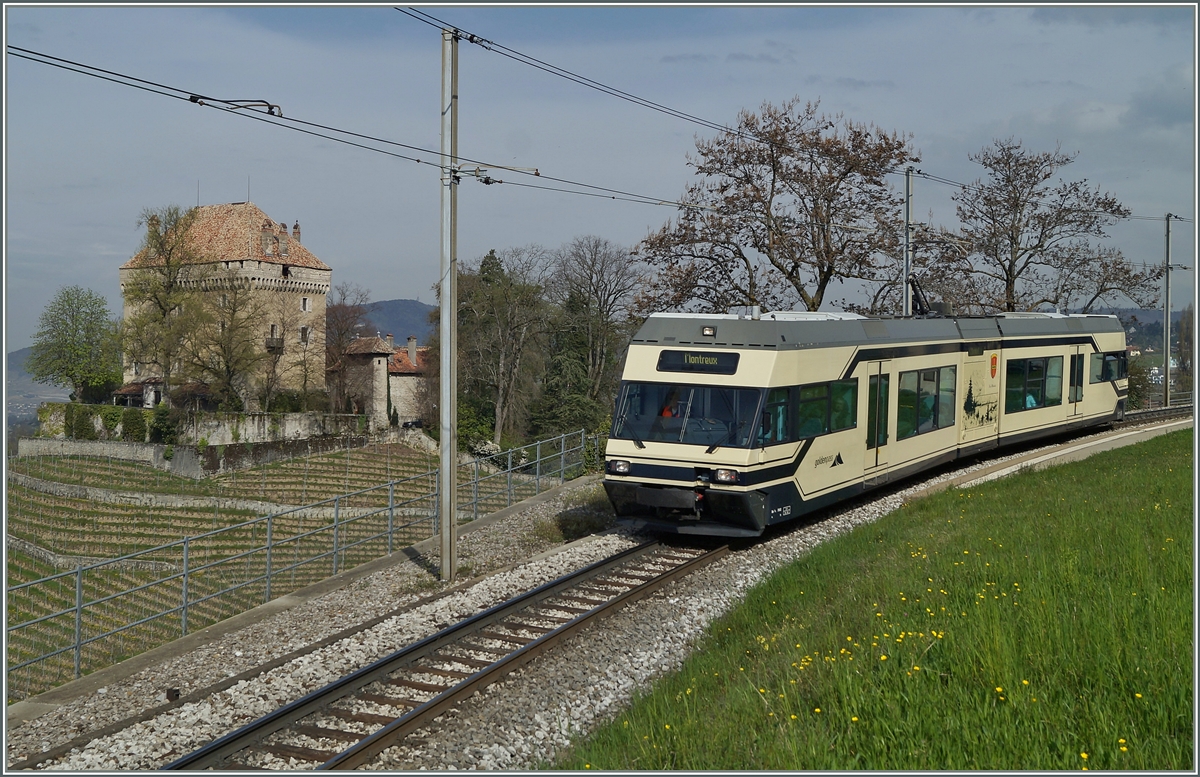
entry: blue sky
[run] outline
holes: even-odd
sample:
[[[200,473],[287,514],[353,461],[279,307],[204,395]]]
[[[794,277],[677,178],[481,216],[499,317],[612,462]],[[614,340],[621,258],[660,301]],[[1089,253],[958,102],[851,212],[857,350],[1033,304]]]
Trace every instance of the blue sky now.
[[[457,27],[600,82],[711,121],[731,124],[739,111],[800,96],[855,121],[912,134],[926,172],[966,183],[981,175],[967,157],[998,138],[1015,136],[1033,150],[1079,152],[1062,174],[1112,192],[1137,215],[1155,217],[1114,226],[1110,242],[1136,262],[1163,261],[1163,213],[1195,216],[1196,19],[1194,5],[1118,7],[419,7]],[[5,343],[8,352],[29,345],[39,312],[59,287],[77,282],[104,294],[119,311],[117,269],[139,246],[138,214],[151,206],[203,204],[250,198],[277,221],[301,222],[305,244],[334,269],[334,279],[369,287],[373,299],[414,298],[432,302],[439,261],[439,187],[437,170],[8,56],[5,60]],[[390,7],[5,6],[5,43],[221,98],[263,98],[282,106],[284,115],[436,150],[439,142],[440,34]],[[460,154],[496,165],[536,167],[544,174],[672,200],[692,178],[685,156],[710,131],[565,81],[464,42],[460,50]],[[466,181],[460,186],[459,255],[466,262],[494,249],[537,243],[551,248],[588,233],[631,246],[674,216],[673,209]],[[953,188],[918,179],[913,208],[919,219],[954,227]],[[1174,260],[1194,267],[1195,222],[1173,226]],[[1172,294],[1178,308],[1193,298],[1194,273],[1176,272]]]

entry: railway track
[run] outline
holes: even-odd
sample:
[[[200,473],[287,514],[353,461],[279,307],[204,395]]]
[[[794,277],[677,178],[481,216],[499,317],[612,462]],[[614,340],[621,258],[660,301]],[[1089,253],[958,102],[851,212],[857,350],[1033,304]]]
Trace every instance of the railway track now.
[[[1114,428],[1122,428],[1181,417],[1193,416],[1194,408],[1192,404],[1182,406],[1176,406],[1139,411],[1129,413],[1120,421],[1114,423]]]
[[[371,664],[162,767],[167,770],[233,770],[278,768],[351,769],[362,765],[467,698],[593,622],[718,559],[728,552],[726,546],[707,551],[690,548],[674,548],[650,541],[541,586],[472,617]]]

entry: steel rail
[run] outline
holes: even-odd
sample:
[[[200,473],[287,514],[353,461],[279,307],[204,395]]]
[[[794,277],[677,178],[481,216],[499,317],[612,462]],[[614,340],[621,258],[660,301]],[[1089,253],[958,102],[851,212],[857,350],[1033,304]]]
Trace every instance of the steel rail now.
[[[663,547],[658,542],[648,542],[545,584],[454,625],[375,662],[289,704],[165,766],[163,770],[190,770],[223,767],[235,754],[263,742],[270,735],[289,728],[308,715],[328,709],[334,702],[350,697],[381,680],[471,636],[482,636],[487,628],[522,610],[542,604],[584,583],[614,572],[630,562],[655,559],[655,553]],[[320,769],[355,768],[467,697],[506,675],[591,622],[645,596],[661,586],[725,555],[726,547],[693,557],[649,580],[616,595],[537,638],[520,640],[526,643],[420,704],[316,767]]]

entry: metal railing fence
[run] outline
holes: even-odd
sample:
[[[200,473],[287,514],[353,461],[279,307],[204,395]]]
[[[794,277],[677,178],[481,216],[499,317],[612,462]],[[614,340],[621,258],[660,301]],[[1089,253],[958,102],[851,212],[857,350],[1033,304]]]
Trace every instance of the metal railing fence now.
[[[363,563],[438,534],[438,471],[434,470],[276,513],[114,558],[7,587],[7,685],[9,701],[27,697],[158,646]],[[603,460],[604,438],[581,430],[458,466],[459,524],[511,505],[586,472]]]

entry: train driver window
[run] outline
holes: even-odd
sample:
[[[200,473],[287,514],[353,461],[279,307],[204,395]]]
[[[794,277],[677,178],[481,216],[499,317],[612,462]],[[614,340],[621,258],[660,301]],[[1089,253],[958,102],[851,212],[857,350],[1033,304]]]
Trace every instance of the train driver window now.
[[[1127,367],[1126,354],[1122,352],[1111,352],[1109,353],[1096,353],[1091,355],[1089,375],[1089,382],[1094,384],[1122,379],[1127,377]]]

